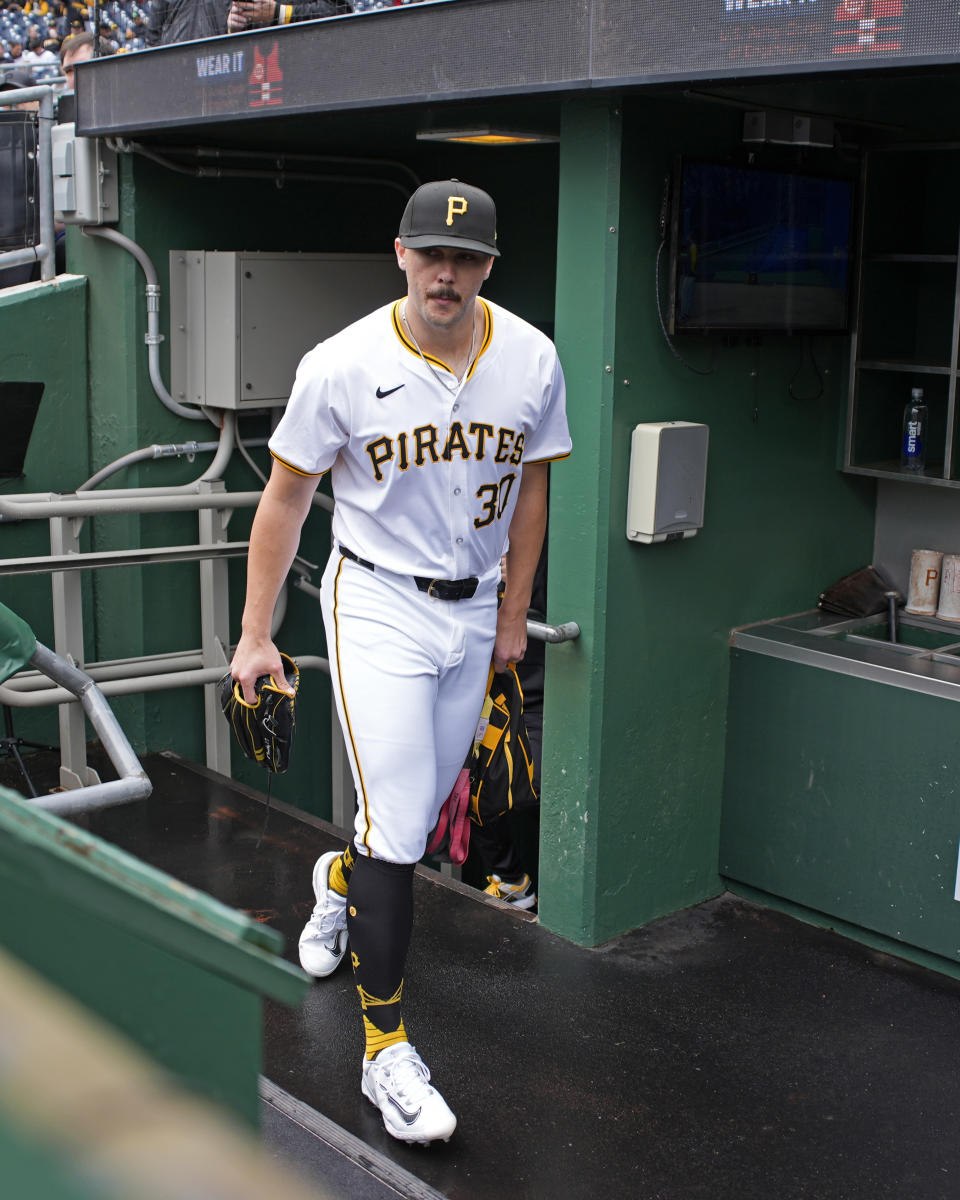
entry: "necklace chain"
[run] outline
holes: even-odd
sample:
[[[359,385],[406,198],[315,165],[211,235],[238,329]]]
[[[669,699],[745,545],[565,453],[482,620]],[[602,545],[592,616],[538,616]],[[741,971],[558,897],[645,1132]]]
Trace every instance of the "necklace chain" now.
[[[472,339],[463,373],[457,380],[456,384],[451,386],[444,377],[425,356],[407,320],[406,313],[406,301],[404,301],[401,310],[401,318],[421,359],[435,377],[447,391],[454,395],[458,392],[462,379],[467,373],[472,362],[476,339],[476,317],[474,313]]]

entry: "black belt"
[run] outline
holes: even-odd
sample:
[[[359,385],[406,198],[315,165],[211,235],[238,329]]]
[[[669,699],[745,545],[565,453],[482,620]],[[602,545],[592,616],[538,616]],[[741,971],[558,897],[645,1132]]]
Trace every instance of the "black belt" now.
[[[479,582],[478,576],[455,580],[434,579],[426,577],[413,577],[418,589],[432,597],[446,601],[455,601],[471,598],[476,592]],[[360,557],[342,544],[337,545],[342,556],[371,571],[375,570],[375,564]]]

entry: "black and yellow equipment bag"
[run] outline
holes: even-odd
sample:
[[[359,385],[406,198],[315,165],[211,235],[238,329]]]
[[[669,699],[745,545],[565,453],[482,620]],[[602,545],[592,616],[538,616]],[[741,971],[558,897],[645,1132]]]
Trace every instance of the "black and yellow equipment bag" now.
[[[470,818],[476,825],[481,826],[515,807],[536,803],[538,799],[534,786],[534,761],[523,715],[523,693],[515,666],[510,663],[504,672],[496,672],[491,668],[486,696],[469,765],[470,769]]]

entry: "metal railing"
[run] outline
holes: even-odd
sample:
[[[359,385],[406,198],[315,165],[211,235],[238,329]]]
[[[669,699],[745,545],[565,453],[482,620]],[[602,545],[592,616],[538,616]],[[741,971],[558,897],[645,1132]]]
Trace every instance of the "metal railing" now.
[[[50,493],[0,498],[0,522],[28,519],[49,521],[50,555],[18,559],[0,559],[0,577],[44,573],[51,577],[55,648],[60,657],[77,664],[84,661],[84,640],[81,574],[84,570],[196,560],[200,569],[201,648],[83,664],[105,696],[129,695],[187,686],[204,687],[206,765],[230,776],[230,731],[221,714],[214,684],[229,669],[230,649],[227,560],[246,552],[247,542],[226,542],[226,518],[232,509],[257,505],[261,491],[226,492],[223,483],[199,479],[190,491],[144,488],[58,495]],[[84,714],[68,691],[29,672],[19,672],[0,686],[0,703],[15,708],[60,705],[61,787],[72,789],[100,783],[96,773],[87,766]],[[195,545],[80,552],[80,535],[84,517],[117,513],[138,514],[195,510],[200,534]],[[317,655],[294,656],[302,669],[329,670],[327,660]]]
[[[76,790],[34,797],[30,803],[58,815],[85,812],[148,797],[152,791],[152,786],[129,742],[101,691],[91,677],[63,659],[38,642],[30,662],[72,699],[78,700],[118,774],[119,779],[102,783],[98,780]]]
[[[229,667],[231,645],[227,596],[227,560],[247,552],[248,543],[225,541],[226,515],[232,509],[257,505],[260,491],[226,492],[223,483],[200,479],[187,493],[160,488],[0,497],[0,520],[47,519],[50,530],[50,555],[18,559],[0,559],[0,577],[43,573],[51,576],[55,642],[59,654],[68,661],[83,662],[84,639],[80,574],[85,570],[189,561],[200,563],[201,648],[84,664],[85,678],[97,684],[103,696],[131,695],[188,686],[204,687],[206,765],[224,775],[231,774],[229,729],[220,714],[215,685]],[[37,672],[20,671],[0,686],[0,703],[15,708],[60,705],[61,786],[70,789],[97,787],[101,781],[87,765],[84,715],[75,702],[77,693]],[[83,519],[101,514],[185,511],[197,511],[200,536],[195,545],[81,552],[79,541]],[[333,824],[348,829],[354,805],[353,777],[334,715],[334,732],[331,767]],[[576,621],[555,625],[528,618],[528,637],[550,643],[575,640],[582,631]],[[291,570],[293,586],[317,600],[321,591],[311,582],[303,560],[297,559]],[[293,655],[301,669],[318,669],[329,674],[329,660],[317,655]],[[319,497],[327,508],[333,506],[328,497]]]

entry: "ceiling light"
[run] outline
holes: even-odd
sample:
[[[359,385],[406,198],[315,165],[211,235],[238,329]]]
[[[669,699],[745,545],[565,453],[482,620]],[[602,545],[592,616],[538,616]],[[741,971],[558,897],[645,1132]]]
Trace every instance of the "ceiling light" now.
[[[521,131],[509,131],[484,126],[460,129],[419,131],[416,140],[437,141],[455,143],[500,146],[509,145],[522,145],[559,142],[559,135],[538,132]]]

